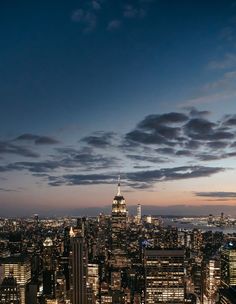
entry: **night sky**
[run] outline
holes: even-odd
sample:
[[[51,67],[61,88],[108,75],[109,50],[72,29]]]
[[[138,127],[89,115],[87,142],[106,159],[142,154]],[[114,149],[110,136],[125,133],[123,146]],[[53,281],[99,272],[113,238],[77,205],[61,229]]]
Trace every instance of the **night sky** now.
[[[234,205],[236,195],[236,2],[228,0],[215,1],[197,0],[187,1],[155,0],[117,1],[107,0],[13,1],[1,0],[0,5],[0,32],[1,38],[0,59],[0,207],[4,215],[30,214],[35,212],[56,213],[61,210],[65,213],[87,207],[102,207],[110,204],[116,191],[117,177],[121,174],[122,190],[129,206],[137,204],[163,206],[184,204],[191,205]]]

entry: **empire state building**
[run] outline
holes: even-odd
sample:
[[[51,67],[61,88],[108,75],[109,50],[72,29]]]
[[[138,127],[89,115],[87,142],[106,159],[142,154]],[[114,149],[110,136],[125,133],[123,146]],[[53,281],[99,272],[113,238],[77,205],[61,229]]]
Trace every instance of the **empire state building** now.
[[[112,205],[111,230],[112,228],[112,264],[117,267],[126,267],[127,265],[126,248],[126,240],[127,218],[127,212],[125,200],[122,194],[121,193],[120,180],[118,183],[118,189],[117,194],[114,198]]]

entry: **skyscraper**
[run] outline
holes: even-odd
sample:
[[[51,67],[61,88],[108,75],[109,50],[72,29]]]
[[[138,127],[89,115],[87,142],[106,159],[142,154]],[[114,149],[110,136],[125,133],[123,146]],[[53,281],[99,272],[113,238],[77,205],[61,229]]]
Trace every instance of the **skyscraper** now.
[[[84,240],[82,235],[76,235],[72,237],[71,236],[72,251],[71,255],[72,269],[72,304],[86,304],[87,300],[86,299],[86,263],[84,251]]]
[[[53,243],[51,239],[47,237],[43,244],[43,291],[44,295],[51,298],[55,297],[55,273],[53,257]]]
[[[184,277],[185,273],[184,266],[184,250],[180,249],[170,249],[166,250],[158,249],[145,249],[144,254],[145,282],[145,304],[157,304],[155,303],[175,304],[173,303],[183,304],[185,299],[185,286]]]
[[[230,241],[223,248],[221,252],[221,283],[222,287],[225,287],[236,286],[236,242]]]
[[[229,241],[223,248],[221,252],[221,286],[219,294],[220,299],[219,303],[222,304],[230,304],[235,303],[236,295],[236,241]]]
[[[117,194],[114,198],[112,206],[112,250],[123,251],[125,250],[125,241],[124,243],[125,237],[125,233],[127,221],[127,213],[125,200],[121,192],[120,181],[118,184],[118,189]]]
[[[126,238],[127,216],[127,212],[125,200],[122,194],[121,193],[120,181],[119,179],[118,185],[118,189],[117,194],[114,198],[112,205],[112,217],[111,221],[112,237],[112,262],[113,266],[118,267],[126,266],[127,264],[126,253]]]
[[[94,302],[98,303],[97,296],[98,298],[99,288],[99,266],[98,264],[90,263],[87,268],[88,269],[87,272],[88,272],[87,281],[89,288],[92,290]]]
[[[16,279],[14,278],[12,274],[8,275],[10,276],[4,278],[2,283],[0,287],[0,303],[3,304],[20,304],[20,294]]]
[[[203,282],[205,286],[204,291],[206,299],[207,297],[207,302],[208,304],[212,304],[216,303],[217,294],[220,283],[220,263],[219,261],[215,259],[210,259],[212,260],[207,261],[205,268],[205,277]]]
[[[141,220],[141,204],[138,204],[137,207],[137,220],[139,224]]]
[[[31,278],[31,263],[29,257],[24,255],[18,255],[16,256],[12,256],[5,258],[1,259],[0,264],[1,266],[0,273],[2,276],[2,278],[7,277],[11,275],[15,278],[20,292],[20,304],[26,304],[26,286],[29,282]]]

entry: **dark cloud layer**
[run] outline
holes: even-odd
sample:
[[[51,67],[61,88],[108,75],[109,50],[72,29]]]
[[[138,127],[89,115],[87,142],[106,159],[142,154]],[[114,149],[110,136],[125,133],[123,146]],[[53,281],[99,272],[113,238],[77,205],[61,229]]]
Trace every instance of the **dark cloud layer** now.
[[[155,157],[144,155],[139,155],[129,154],[127,155],[126,156],[126,157],[132,160],[137,161],[156,163],[156,164],[166,162],[166,159],[159,157]]]
[[[215,167],[191,166],[182,166],[184,167],[167,168],[156,170],[149,170],[123,173],[123,183],[133,188],[137,188],[142,189],[150,188],[154,183],[159,182],[186,179],[204,177],[208,177],[212,175],[220,172],[224,170],[223,168]],[[114,179],[117,174],[69,174],[58,177],[49,177],[49,183],[51,186],[68,185],[81,185],[104,184],[110,184],[114,183]]]
[[[82,138],[81,141],[91,146],[99,148],[104,148],[108,147],[112,145],[112,141],[115,135],[115,133],[111,132],[96,132],[96,133],[86,137]]]
[[[34,152],[28,148],[16,145],[9,142],[3,141],[1,142],[0,143],[0,154],[12,154],[20,156],[36,158],[39,157],[39,154],[35,152]]]
[[[224,170],[224,168],[216,166],[201,166],[199,162],[214,161],[236,156],[236,127],[234,123],[235,115],[228,115],[215,122],[208,119],[209,112],[191,109],[188,113],[171,112],[160,115],[149,115],[139,122],[135,129],[122,136],[112,132],[98,131],[82,138],[78,143],[79,147],[53,147],[51,155],[36,161],[16,161],[0,166],[0,172],[15,171],[28,171],[33,175],[48,181],[50,186],[70,185],[112,184],[118,170],[122,170],[125,184],[131,188],[146,189],[151,187],[158,182],[211,176]],[[51,145],[58,143],[54,138],[27,133],[18,137],[13,141],[0,142],[0,154],[13,154],[28,157],[39,157],[39,155],[31,150],[32,144]],[[172,168],[160,168],[164,163],[174,164]],[[193,166],[185,165],[188,159],[193,160]],[[186,162],[181,166],[176,166],[175,161]],[[125,167],[133,168],[133,172],[127,171]]]
[[[184,122],[188,120],[188,116],[182,113],[170,112],[172,113],[168,113],[160,115],[149,115],[142,121],[138,124],[138,127],[142,129],[145,129],[152,130],[164,125],[169,124],[174,124]]]
[[[236,132],[235,115],[227,115],[217,122],[213,122],[206,118],[210,113],[207,111],[199,111],[193,108],[186,114],[173,112],[160,115],[147,115],[142,121],[138,123],[135,129],[127,133],[125,137],[131,148],[132,145],[144,145],[154,148],[158,155],[166,155],[174,159],[181,156],[184,157],[190,157],[196,160],[205,161],[224,159],[230,157],[234,157],[235,149]]]
[[[48,145],[57,144],[60,142],[55,139],[51,137],[45,136],[41,136],[33,134],[27,133],[19,136],[14,140],[19,141],[24,141],[22,142],[29,141],[30,141],[36,144],[41,145]]]
[[[221,191],[223,192],[197,192],[193,193],[197,196],[202,197],[222,198],[236,198],[236,192],[225,192]]]
[[[5,166],[0,167],[0,171],[26,170],[32,173],[49,173],[57,170],[62,168],[71,170],[75,169],[92,170],[105,169],[114,168],[118,162],[117,158],[103,155],[96,153],[91,149],[89,148],[78,150],[70,148],[58,148],[59,154],[54,155],[52,159],[34,162],[30,161],[21,162],[17,162],[11,163]]]

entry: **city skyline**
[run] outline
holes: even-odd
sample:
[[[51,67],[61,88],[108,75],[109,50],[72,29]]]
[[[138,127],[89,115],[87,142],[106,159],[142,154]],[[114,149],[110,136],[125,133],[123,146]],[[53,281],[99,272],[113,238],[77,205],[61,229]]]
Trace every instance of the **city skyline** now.
[[[1,56],[0,95],[1,104],[0,123],[0,205],[3,215],[27,215],[37,212],[44,214],[68,214],[78,210],[94,209],[94,213],[110,205],[116,189],[117,177],[121,175],[122,191],[127,201],[127,208],[141,204],[148,209],[154,206],[160,209],[187,205],[194,210],[200,208],[207,213],[210,207],[234,206],[236,195],[235,185],[236,169],[236,106],[235,102],[236,58],[235,36],[236,8],[235,1],[196,1],[182,1],[178,2],[147,0],[110,2],[106,0],[88,1],[63,1],[56,7],[47,1],[38,3],[25,0],[19,4],[15,0],[10,4],[4,1],[0,4],[1,23],[0,32],[4,38],[4,44],[0,51]]]

